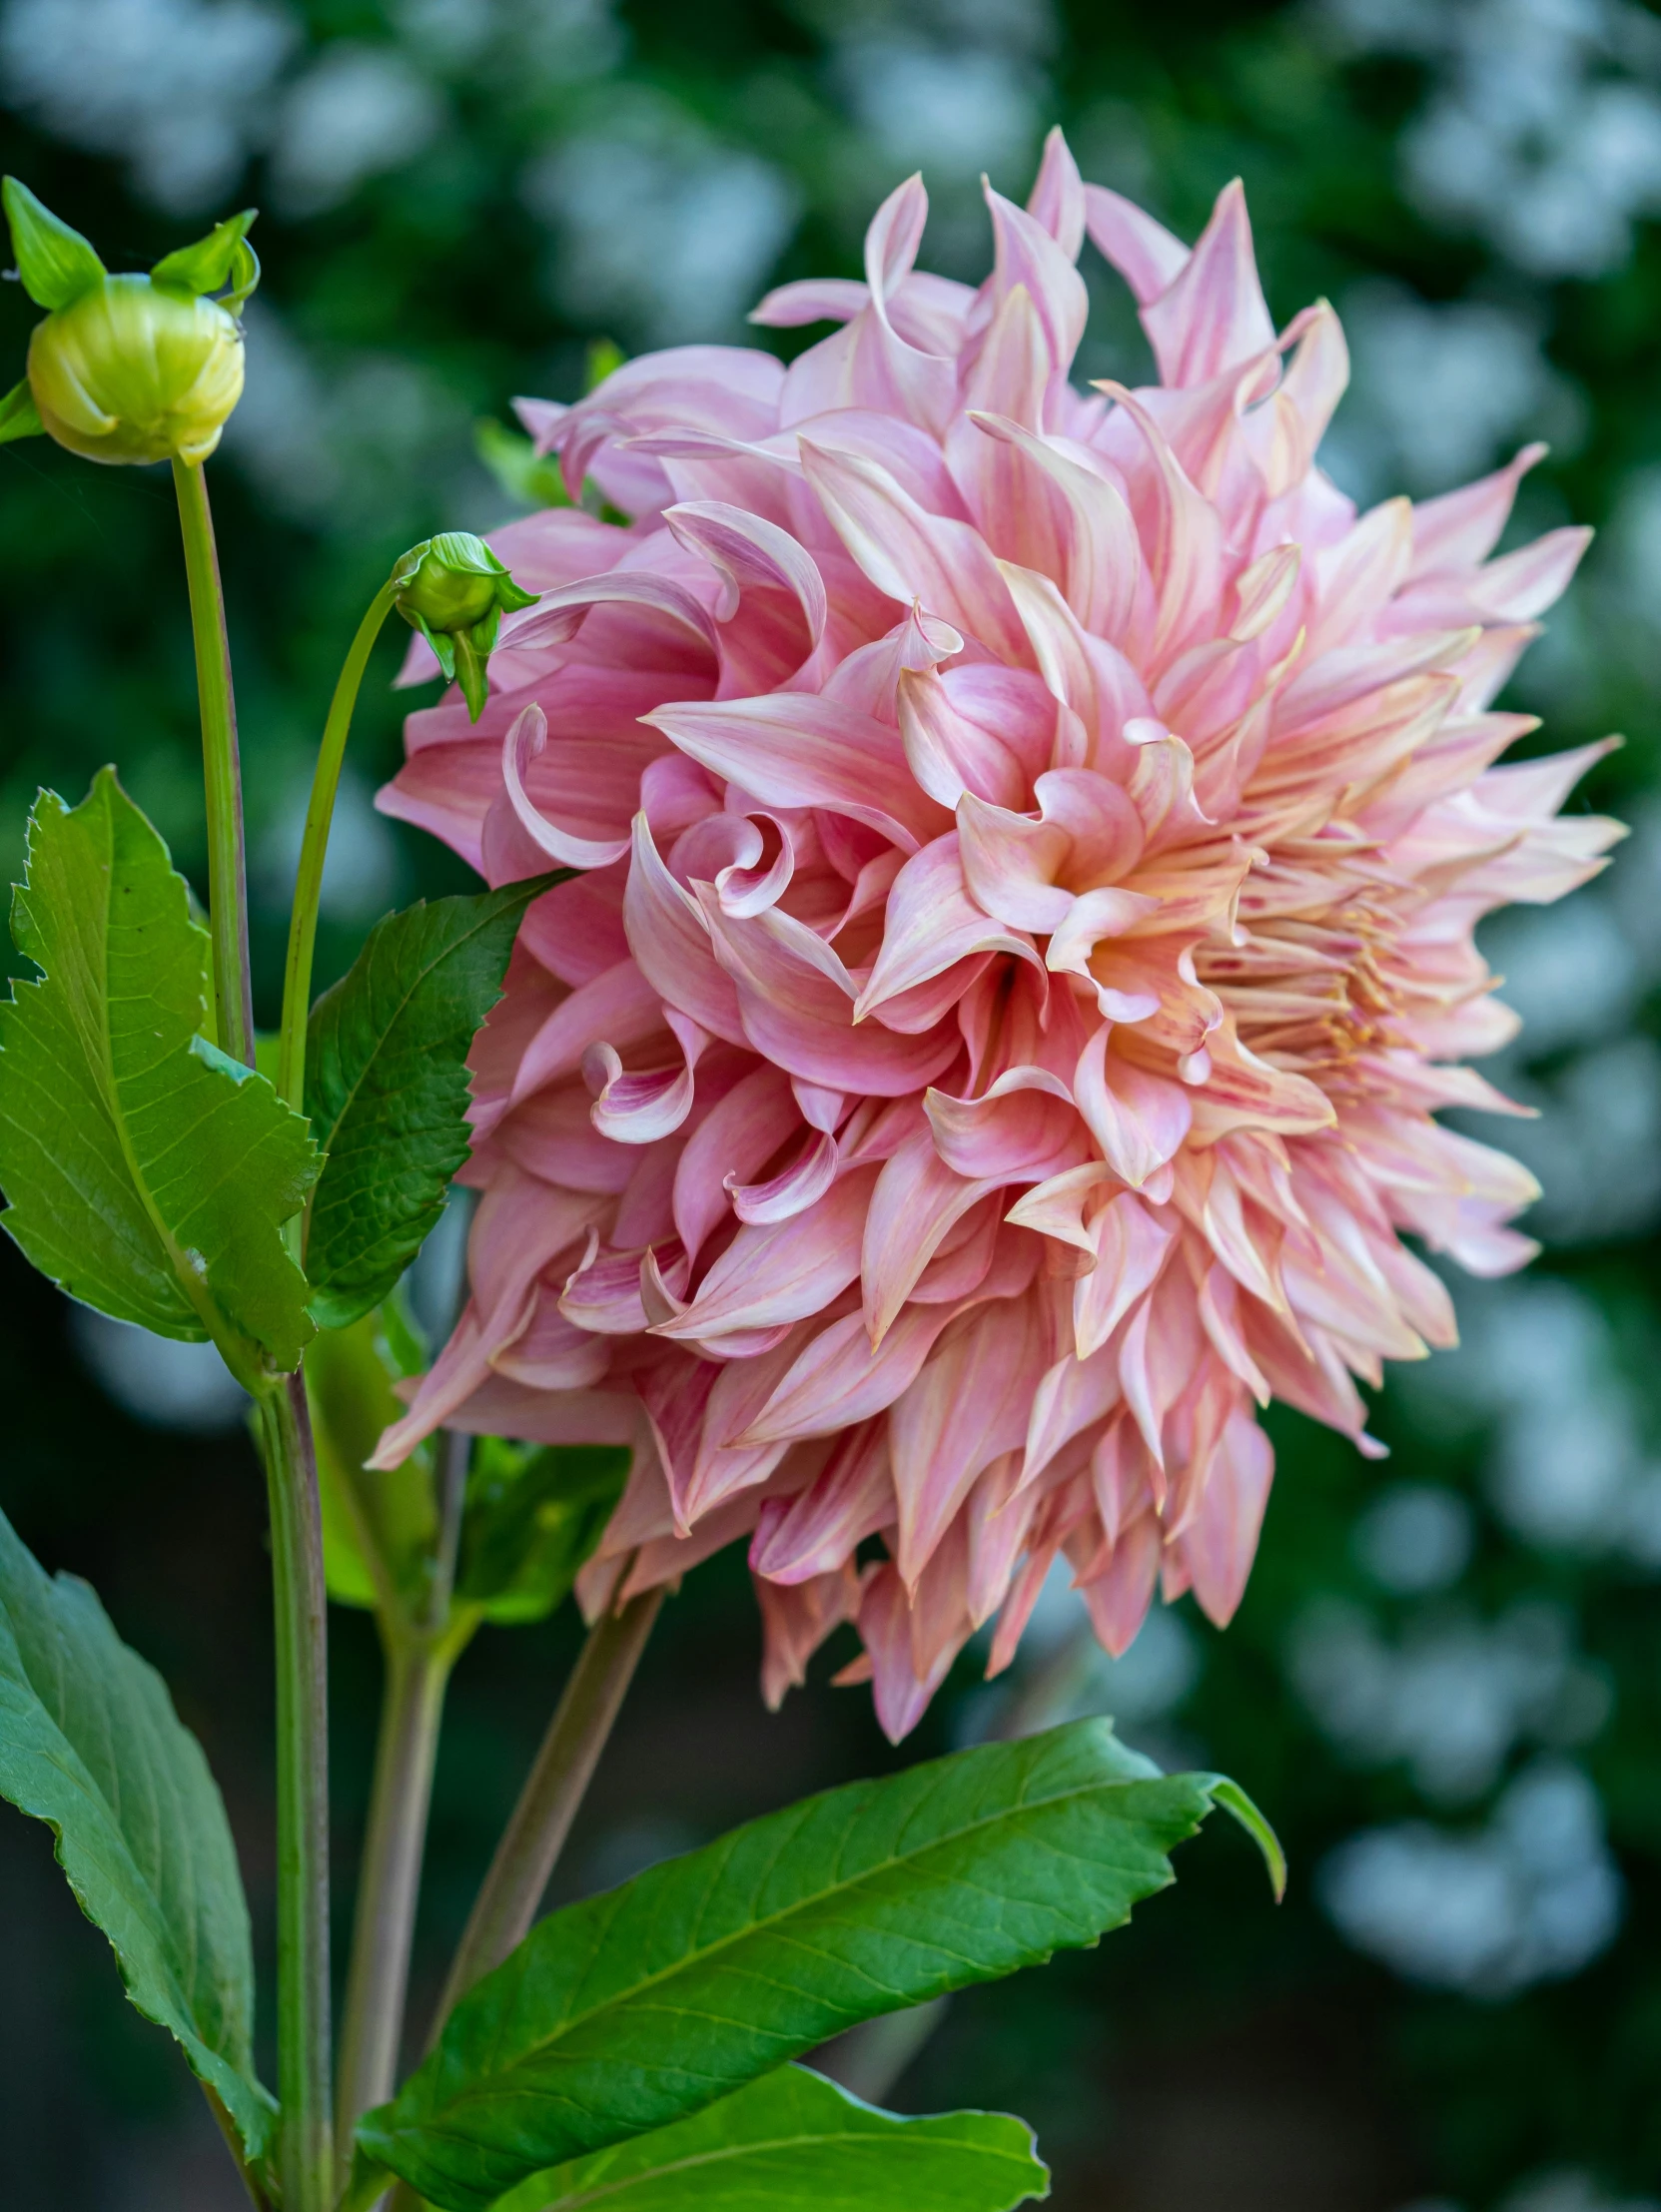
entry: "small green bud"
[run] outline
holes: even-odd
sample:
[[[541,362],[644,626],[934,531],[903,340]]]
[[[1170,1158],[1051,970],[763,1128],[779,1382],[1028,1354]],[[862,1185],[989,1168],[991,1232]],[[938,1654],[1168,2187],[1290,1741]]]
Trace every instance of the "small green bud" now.
[[[394,571],[395,603],[405,619],[427,639],[446,680],[459,683],[472,721],[477,722],[487,698],[486,662],[495,642],[501,614],[533,605],[539,595],[521,590],[491,549],[473,534],[447,531],[413,548],[402,557]]]
[[[221,223],[209,237],[166,258],[148,275],[108,275],[89,243],[54,216],[15,179],[4,180],[4,200],[20,277],[33,300],[51,311],[30,337],[27,381],[0,403],[0,442],[41,428],[69,449],[102,463],[139,464],[175,458],[197,465],[213,451],[244,386],[243,338],[235,314],[258,280],[258,264],[246,240],[253,210]],[[231,287],[223,300],[205,296],[220,286]]]

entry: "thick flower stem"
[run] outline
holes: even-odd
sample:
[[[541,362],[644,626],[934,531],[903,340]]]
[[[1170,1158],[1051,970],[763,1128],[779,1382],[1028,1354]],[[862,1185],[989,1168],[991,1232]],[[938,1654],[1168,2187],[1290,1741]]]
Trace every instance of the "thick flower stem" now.
[[[175,458],[173,464],[189,587],[203,739],[209,850],[209,888],[218,1043],[233,1058],[253,1067],[255,1054],[248,940],[244,813],[230,652],[212,517],[203,468]]]
[[[326,1597],[317,1470],[304,1383],[297,1375],[275,1380],[260,1404],[268,1476],[276,1627],[278,1775],[278,2073],[282,2112],[279,2163],[285,2212],[327,2212],[334,2200],[330,2084],[331,2066]]]
[[[364,617],[344,663],[331,704],[317,762],[305,826],[287,953],[277,1087],[282,1097],[299,1111],[303,1105],[307,1027],[321,891],[332,819],[352,719],[368,660],[394,601],[395,587],[391,580],[376,595]]]
[[[343,2164],[350,2164],[352,2133],[361,2115],[391,2096],[396,2086],[414,1930],[439,1728],[452,1655],[424,1638],[387,1644],[387,1674],[369,1824],[361,1872],[342,2032],[336,2120],[337,2139]]]
[[[660,1608],[662,1590],[643,1592],[615,1614],[608,1612],[594,1625],[566,1685],[532,1769],[481,1887],[455,1957],[434,2020],[434,2040],[450,2010],[471,1985],[503,1960],[528,1930]]]

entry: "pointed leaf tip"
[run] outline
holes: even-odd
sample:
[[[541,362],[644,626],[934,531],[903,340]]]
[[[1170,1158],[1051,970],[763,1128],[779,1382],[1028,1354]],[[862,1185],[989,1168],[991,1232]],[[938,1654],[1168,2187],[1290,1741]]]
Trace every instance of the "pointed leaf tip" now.
[[[62,309],[103,281],[108,273],[89,241],[56,216],[17,178],[6,176],[0,188],[21,282],[32,301],[51,312]]]
[[[1227,1778],[1219,1777],[1212,1783],[1210,1793],[1214,1804],[1230,1814],[1259,1847],[1268,1873],[1275,1902],[1283,1901],[1287,1879],[1287,1866],[1283,1848],[1265,1817],[1240,1786]]]
[[[0,401],[0,444],[36,434],[43,434],[44,427],[26,378],[12,388]]]
[[[259,212],[250,208],[220,223],[205,237],[164,257],[149,272],[154,283],[200,295],[216,293],[236,280],[239,299],[246,298],[258,274],[258,263],[247,243],[247,234]]]

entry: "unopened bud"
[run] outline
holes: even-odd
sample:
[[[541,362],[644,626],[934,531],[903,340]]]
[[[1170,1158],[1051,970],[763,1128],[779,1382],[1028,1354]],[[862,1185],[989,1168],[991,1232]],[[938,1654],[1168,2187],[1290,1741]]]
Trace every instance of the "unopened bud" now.
[[[26,388],[41,427],[67,448],[99,462],[139,464],[176,458],[195,465],[212,453],[244,387],[243,338],[234,313],[257,281],[258,267],[245,239],[252,212],[221,225],[207,238],[166,258],[148,275],[108,275],[90,244],[9,177],[3,191],[20,276],[31,297],[51,311],[31,336]],[[0,423],[0,437],[32,430],[21,387],[7,399],[13,413]],[[233,288],[224,301],[205,296],[225,284]]]
[[[433,537],[404,554],[394,571],[395,603],[405,619],[427,639],[446,680],[459,683],[472,722],[480,718],[487,695],[486,662],[495,642],[501,614],[533,605],[538,595],[523,591],[489,547],[471,533],[449,532]]]

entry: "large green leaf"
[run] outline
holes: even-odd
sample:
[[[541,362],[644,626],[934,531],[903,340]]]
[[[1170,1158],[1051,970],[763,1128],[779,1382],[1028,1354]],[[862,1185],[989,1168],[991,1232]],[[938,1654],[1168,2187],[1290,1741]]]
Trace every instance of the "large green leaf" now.
[[[561,1603],[599,1538],[626,1480],[630,1454],[619,1446],[522,1447],[500,1439],[480,1437],[475,1446],[462,1531],[456,1601],[498,1624],[522,1624],[542,1619]]]
[[[1212,1775],[1167,1777],[1116,1741],[1109,1722],[1090,1719],[1014,1744],[990,1745],[808,1800],[547,1918],[456,2007],[435,2049],[395,2100],[361,2123],[360,2152],[450,2212],[481,2212],[528,2173],[677,2120],[855,2023],[1042,1960],[1059,1947],[1089,1944],[1173,1877],[1166,1852],[1197,1830],[1222,1786]]]
[[[602,2204],[608,2212],[1002,2212],[1049,2193],[1049,2177],[1024,2122],[1005,2115],[969,2111],[906,2119],[871,2107],[807,2068],[788,2065],[674,2125],[530,2177],[498,2202],[494,2212],[570,2212]]]
[[[178,1720],[161,1677],[119,1639],[89,1586],[70,1576],[49,1579],[0,1513],[0,1796],[54,1829],[57,1856],[84,1911],[109,1937],[133,2004],[176,2036],[195,2072],[230,2113],[251,2159],[265,2151],[274,2104],[255,2076],[252,2055],[254,1981],[248,1913],[223,1803],[198,1744]]]
[[[353,969],[313,1008],[308,1034],[306,1107],[327,1159],[308,1208],[305,1254],[315,1319],[326,1328],[344,1326],[382,1301],[439,1218],[450,1180],[467,1155],[468,1054],[476,1030],[497,1000],[520,918],[528,905],[564,874],[517,883],[482,895],[425,902],[379,922]]]
[[[305,1121],[285,1106],[267,1081],[228,1058],[203,1037],[210,940],[191,916],[187,891],[159,836],[106,767],[79,808],[43,791],[30,818],[26,882],[13,893],[12,932],[19,949],[43,970],[41,981],[17,983],[0,1016],[0,1183],[10,1204],[3,1225],[37,1266],[78,1300],[171,1337],[215,1340],[242,1381],[255,1381],[262,1360],[289,1371],[311,1334],[304,1279],[282,1244],[281,1224],[300,1209],[317,1168]]]

